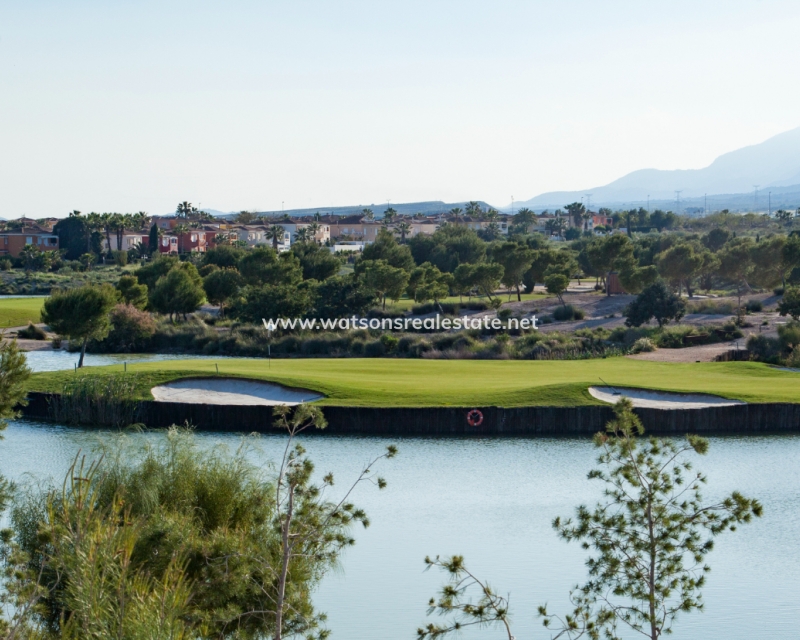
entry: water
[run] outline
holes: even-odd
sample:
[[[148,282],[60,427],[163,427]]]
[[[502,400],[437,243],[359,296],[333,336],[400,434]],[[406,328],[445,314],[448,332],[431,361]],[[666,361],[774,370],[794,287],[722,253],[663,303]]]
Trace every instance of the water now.
[[[357,532],[357,544],[344,555],[340,569],[326,578],[314,598],[318,608],[327,612],[334,637],[349,640],[412,640],[417,627],[426,623],[426,604],[445,578],[434,571],[424,572],[424,556],[463,554],[474,571],[511,599],[514,633],[519,640],[549,637],[534,615],[537,605],[547,602],[552,613],[568,611],[568,589],[585,578],[584,553],[577,545],[559,542],[549,524],[556,515],[571,515],[576,505],[597,499],[597,486],[585,479],[597,452],[588,440],[526,439],[397,439],[311,436],[303,441],[321,471],[334,471],[340,489],[359,472],[361,465],[393,443],[400,445],[400,456],[381,465],[390,486],[383,492],[362,485],[353,500],[368,511],[373,526]],[[687,615],[676,624],[675,640],[736,640],[800,638],[796,623],[800,607],[797,591],[800,580],[800,464],[800,436],[712,438],[710,455],[697,461],[711,479],[706,493],[711,500],[737,489],[762,501],[765,517],[735,533],[721,536],[708,561],[713,568],[705,591],[706,611]],[[21,482],[61,479],[78,450],[91,450],[104,433],[25,421],[12,421],[0,446],[0,473]],[[43,351],[28,353],[29,364],[36,372],[73,368],[78,354]],[[150,354],[142,355],[86,355],[89,366],[204,356]],[[264,436],[257,462],[265,464],[277,458],[286,440],[278,436]],[[237,445],[240,435],[206,433],[198,436],[210,444],[221,441]],[[502,634],[485,631],[463,633],[465,640],[500,638]],[[134,438],[162,438],[163,433],[132,434]]]
[[[334,637],[349,640],[412,640],[418,626],[426,623],[425,606],[444,578],[435,572],[422,572],[425,555],[464,553],[472,569],[511,597],[514,633],[518,639],[549,638],[535,617],[535,605],[547,602],[553,612],[565,612],[568,588],[585,578],[582,549],[557,540],[549,524],[554,516],[571,514],[577,504],[597,498],[597,488],[585,479],[597,453],[587,440],[461,439],[399,439],[311,436],[303,441],[321,471],[333,470],[340,490],[356,475],[361,465],[391,442],[399,444],[400,456],[380,466],[390,485],[385,491],[362,485],[353,500],[368,511],[373,526],[357,532],[357,545],[346,552],[339,571],[327,577],[315,597],[318,608],[327,612]],[[709,476],[708,498],[738,489],[763,501],[765,517],[735,533],[721,536],[708,560],[713,569],[705,589],[706,611],[685,616],[676,626],[675,640],[738,640],[799,638],[797,586],[800,582],[800,465],[800,436],[713,438],[710,453],[699,465]],[[89,450],[100,436],[97,432],[21,421],[11,423],[0,446],[0,471],[17,480],[51,477],[59,480],[78,449]],[[259,462],[274,460],[285,441],[280,435],[263,437]],[[239,443],[236,434],[201,434],[205,442]],[[463,634],[462,638],[500,638],[502,634],[487,631]],[[137,438],[161,438],[160,432],[130,436]]]
[[[121,364],[125,362],[132,363],[172,360],[205,359],[224,360],[226,356],[213,356],[178,354],[96,354],[86,353],[84,360],[84,366],[101,366]],[[66,370],[72,369],[76,366],[79,359],[79,353],[62,350],[43,350],[41,351],[31,351],[26,354],[29,367],[35,372]]]

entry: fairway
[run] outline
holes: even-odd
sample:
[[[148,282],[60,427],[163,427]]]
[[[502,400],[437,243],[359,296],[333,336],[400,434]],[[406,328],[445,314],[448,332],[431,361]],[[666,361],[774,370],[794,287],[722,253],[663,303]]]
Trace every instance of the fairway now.
[[[41,322],[40,315],[46,297],[42,296],[32,296],[30,297],[8,298],[0,298],[0,328],[6,328],[26,325],[30,322],[37,323]]]
[[[80,375],[136,375],[138,398],[150,398],[151,386],[186,377],[215,376],[217,364],[220,376],[262,379],[321,392],[327,397],[319,402],[324,405],[390,407],[466,406],[573,406],[602,404],[588,394],[588,386],[604,384],[669,391],[707,393],[750,402],[800,402],[800,373],[782,371],[759,363],[741,362],[682,364],[652,362],[621,358],[572,361],[472,361],[389,359],[296,359],[272,360],[271,367],[265,359],[182,360],[129,364],[125,374],[120,365],[84,369],[81,373],[63,371],[34,374],[28,385],[29,390],[59,392],[68,378]]]

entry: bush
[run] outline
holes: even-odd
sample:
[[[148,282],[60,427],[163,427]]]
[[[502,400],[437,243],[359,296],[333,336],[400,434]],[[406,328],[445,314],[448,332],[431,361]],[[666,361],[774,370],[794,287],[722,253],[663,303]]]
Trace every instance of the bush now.
[[[656,345],[661,348],[676,349],[686,346],[685,342],[685,338],[690,335],[702,335],[694,333],[696,328],[683,326],[685,327],[676,327],[666,328],[660,331],[656,335]],[[706,339],[710,337],[709,334],[705,334]],[[706,343],[706,340],[701,341]]]
[[[45,331],[29,322],[28,326],[17,333],[17,337],[22,339],[43,340],[47,340],[47,335]]]
[[[778,327],[778,331],[779,339],[783,348],[789,351],[799,346],[800,346],[800,323],[796,322],[791,322]]]
[[[4,271],[8,271],[12,269],[12,264],[11,260],[7,259],[2,259],[4,260],[0,260],[0,268]]]
[[[558,321],[580,320],[585,317],[585,313],[582,309],[576,308],[571,305],[564,306],[561,306],[555,309],[552,314],[553,318]]]
[[[657,348],[653,341],[646,337],[642,337],[635,341],[630,351],[635,354],[641,353],[654,352]]]
[[[763,303],[759,300],[750,300],[746,302],[745,308],[747,312],[759,312],[763,311]]]
[[[697,314],[720,315],[731,315],[735,313],[735,307],[733,303],[729,302],[722,302],[711,300],[702,300],[704,301],[694,302],[689,304],[687,310],[688,313]]]
[[[774,295],[778,296],[782,296],[784,293],[784,287],[776,287],[773,291]]]
[[[122,267],[128,264],[128,254],[126,251],[116,250],[112,252],[114,263],[118,266]]]
[[[364,348],[364,355],[367,357],[383,357],[386,353],[386,348],[381,340],[376,340],[366,344]]]
[[[779,340],[774,338],[770,338],[761,334],[754,334],[748,340],[746,345],[748,350],[755,359],[764,362],[775,364],[779,363],[779,358],[781,351],[781,345]]]
[[[98,345],[93,345],[93,350],[102,350],[114,353],[125,353],[145,350],[149,345],[149,341],[156,332],[156,325],[150,313],[141,310],[132,305],[124,304],[119,304],[111,311],[110,316],[112,328],[107,337]]]
[[[655,318],[661,328],[672,320],[679,321],[686,312],[686,303],[675,294],[671,292],[663,282],[656,282],[642,291],[634,301],[630,303],[625,311],[626,319],[626,326],[639,326],[646,323]]]

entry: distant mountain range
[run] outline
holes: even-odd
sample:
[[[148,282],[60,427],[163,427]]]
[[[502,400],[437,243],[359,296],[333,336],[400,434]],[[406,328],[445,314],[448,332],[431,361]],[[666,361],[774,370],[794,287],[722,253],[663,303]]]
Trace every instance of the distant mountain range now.
[[[606,185],[589,188],[579,191],[565,191],[544,193],[524,202],[515,202],[515,208],[526,207],[536,210],[562,207],[566,204],[580,200],[590,193],[592,209],[601,206],[641,206],[649,199],[651,207],[667,204],[672,208],[704,208],[707,195],[715,210],[725,208],[744,210],[766,210],[769,205],[767,192],[772,190],[773,207],[797,207],[800,203],[800,127],[773,137],[759,144],[746,147],[724,154],[706,168],[693,170],[668,170],[644,169],[632,172]]]
[[[318,207],[299,209],[288,209],[284,211],[260,211],[256,214],[271,217],[280,217],[286,214],[299,217],[313,215],[317,213],[324,215],[338,215],[342,216],[358,214],[365,209],[371,209],[376,218],[381,218],[389,205],[400,215],[410,215],[421,213],[426,215],[444,213],[456,207],[464,208],[466,203],[462,202],[454,203],[446,203],[442,201],[427,201],[425,202],[401,203],[385,203],[331,207]],[[233,217],[240,212],[225,212],[204,208],[204,211],[216,217]],[[492,207],[484,201],[478,201],[479,205],[486,210]]]

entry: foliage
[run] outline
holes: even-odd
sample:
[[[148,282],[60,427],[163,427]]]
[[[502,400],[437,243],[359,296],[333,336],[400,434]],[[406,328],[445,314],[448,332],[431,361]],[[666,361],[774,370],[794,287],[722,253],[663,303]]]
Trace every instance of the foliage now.
[[[596,434],[595,445],[602,450],[597,460],[600,467],[589,473],[589,480],[600,480],[604,485],[604,500],[593,509],[582,505],[577,509],[575,519],[555,519],[552,526],[565,541],[576,541],[596,553],[586,561],[590,580],[570,593],[575,609],[562,619],[548,614],[546,607],[539,607],[546,627],[558,626],[562,637],[617,640],[622,626],[653,640],[670,633],[677,615],[702,608],[702,589],[709,569],[704,557],[713,549],[715,536],[762,515],[761,503],[735,492],[716,503],[708,503],[701,493],[707,477],[695,471],[686,454],[692,452],[704,455],[708,450],[708,440],[689,435],[682,445],[671,439],[650,438],[643,443],[638,440],[644,429],[629,400],[623,398],[614,407],[615,419],[607,425],[606,433]]]
[[[314,297],[314,285],[303,282],[295,288],[288,285],[275,285],[247,286],[242,291],[242,296],[233,303],[230,309],[230,315],[243,321],[259,324],[265,319],[292,318],[301,318],[308,314],[313,307]]]
[[[656,350],[656,346],[648,337],[643,337],[636,340],[631,348],[631,353],[637,354],[642,353],[652,352]]]
[[[115,353],[129,353],[144,350],[150,338],[155,334],[156,324],[151,314],[132,305],[126,304],[119,304],[110,312],[111,329],[108,335],[99,345],[103,351]],[[97,350],[96,346],[91,344],[91,351]]]
[[[386,259],[362,259],[356,265],[356,274],[362,278],[364,286],[367,290],[372,291],[377,298],[382,300],[384,310],[387,297],[393,300],[398,300],[404,293],[409,281],[409,274],[404,269],[392,266]]]
[[[245,283],[253,286],[268,285],[285,285],[290,286],[299,284],[303,278],[303,274],[300,261],[294,253],[288,252],[279,254],[269,247],[261,246],[249,251],[239,260],[238,269]]]
[[[47,335],[44,330],[30,322],[27,327],[18,331],[17,333],[17,337],[22,339],[43,340],[47,339]]]
[[[517,293],[518,301],[521,301],[521,297],[520,286],[523,280],[523,276],[530,268],[536,252],[522,245],[512,242],[505,242],[494,246],[492,253],[494,262],[502,265],[504,270],[501,282],[510,289],[515,289]]]
[[[393,234],[385,228],[380,230],[376,239],[372,244],[365,246],[361,256],[364,261],[383,261],[393,268],[409,271],[414,267],[414,259],[408,246],[403,244],[399,244]]]
[[[236,267],[245,253],[242,249],[228,245],[220,245],[207,250],[203,255],[202,261],[203,265],[215,265],[221,268],[229,268]]]
[[[351,274],[347,276],[334,276],[319,284],[316,289],[315,315],[320,318],[341,318],[364,315],[376,302],[376,294],[364,286],[362,279]]]
[[[424,264],[412,270],[408,281],[407,290],[408,295],[417,302],[424,302],[428,300],[433,300],[437,303],[442,298],[446,297],[454,280],[454,275],[447,273],[443,273],[436,267],[429,263]]]
[[[236,298],[243,283],[241,276],[235,268],[214,268],[216,269],[203,278],[203,287],[209,303],[219,305],[220,309],[220,315],[223,316],[225,307],[231,299]]]
[[[120,277],[115,287],[119,292],[121,300],[126,304],[131,305],[139,309],[144,309],[148,301],[148,290],[147,286],[143,284],[139,284],[137,278],[133,276],[125,275]]]
[[[59,248],[65,252],[64,257],[68,260],[78,260],[82,254],[86,253],[89,248],[90,231],[86,223],[86,218],[77,211],[72,211],[69,216],[58,221],[53,228],[53,232],[59,237]]]
[[[332,252],[325,248],[321,247],[314,242],[300,242],[293,245],[291,250],[299,259],[303,275],[303,279],[313,279],[321,282],[337,274],[341,266],[341,262]]]
[[[171,256],[160,256],[135,271],[135,275],[140,284],[147,286],[148,291],[152,291],[155,287],[158,280],[169,272],[174,267],[178,265],[179,261],[177,257]]]
[[[564,275],[560,273],[550,273],[552,274],[546,275],[544,283],[547,291],[551,294],[556,296],[563,306],[566,306],[563,299],[563,294],[567,289],[569,285],[569,279]]]
[[[638,295],[636,299],[628,305],[625,311],[626,318],[625,325],[631,327],[638,327],[655,318],[660,327],[672,320],[679,321],[685,313],[686,303],[675,294],[671,292],[662,281],[651,285]]]
[[[49,326],[52,331],[71,340],[81,340],[82,344],[78,367],[82,367],[87,343],[90,339],[101,340],[108,334],[110,327],[109,312],[117,302],[118,296],[117,291],[108,284],[98,286],[88,285],[73,289],[55,292],[45,301],[42,312],[42,321]]]
[[[179,264],[167,272],[167,274],[159,278],[149,296],[149,304],[156,312],[169,315],[172,320],[175,314],[186,314],[196,311],[205,299],[205,293],[202,286],[202,281],[196,268],[193,264],[186,262]]]
[[[514,640],[511,630],[509,618],[509,600],[496,593],[489,584],[475,576],[466,566],[463,556],[456,555],[445,559],[425,557],[426,571],[432,567],[438,567],[448,574],[449,582],[442,589],[438,598],[431,598],[429,602],[428,615],[437,614],[444,616],[452,614],[452,619],[443,626],[433,623],[417,630],[418,640],[431,640],[460,632],[469,627],[488,628],[496,626],[502,627],[509,640]],[[474,603],[467,596],[473,591],[480,593],[480,598]]]
[[[777,308],[781,316],[791,316],[795,321],[800,319],[800,288],[796,287],[790,287],[785,289],[783,296]]]

